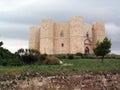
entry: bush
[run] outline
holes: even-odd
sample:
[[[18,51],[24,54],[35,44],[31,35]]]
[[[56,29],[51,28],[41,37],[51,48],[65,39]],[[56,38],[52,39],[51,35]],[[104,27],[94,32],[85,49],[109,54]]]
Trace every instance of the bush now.
[[[24,65],[24,63],[21,59],[17,58],[12,58],[8,59],[1,59],[0,61],[0,65],[3,66],[20,66]]]
[[[68,59],[74,59],[74,55],[72,54],[68,54],[67,57],[68,55]]]
[[[120,59],[120,55],[110,54],[109,54],[105,56],[105,59]]]
[[[97,57],[94,55],[90,54],[88,55],[84,54],[83,57],[85,59],[99,59],[101,57],[97,56]]]
[[[54,56],[47,56],[45,60],[44,59],[44,64],[52,65],[56,65],[60,64],[59,61],[59,59]]]
[[[36,65],[43,65],[44,64],[42,60],[41,62],[40,60],[34,63]]]
[[[40,60],[40,52],[36,50],[32,49],[19,49],[15,54],[17,57],[18,55],[20,59],[22,59],[25,64],[31,64],[35,63]]]
[[[80,56],[76,56],[75,54],[74,59],[81,59],[83,57]]]
[[[120,55],[116,55],[115,58],[115,59],[119,59],[120,61]]]
[[[40,59],[40,61],[44,61],[48,55],[46,54],[41,54]]]
[[[83,54],[79,52],[75,54],[77,55],[75,56],[81,56],[82,59],[83,55]]]
[[[7,60],[5,59],[0,59],[0,65],[3,66],[7,66]]]
[[[7,66],[20,66],[24,65],[24,63],[21,59],[17,58],[13,58],[15,59],[9,59],[7,62]]]
[[[27,64],[32,64],[38,61],[39,61],[39,57],[38,56],[30,55],[23,55],[22,58],[23,62]]]
[[[14,57],[14,56],[9,50],[2,47],[0,47],[0,57],[1,59],[5,59]]]
[[[67,59],[67,54],[55,54],[56,57],[60,59]]]

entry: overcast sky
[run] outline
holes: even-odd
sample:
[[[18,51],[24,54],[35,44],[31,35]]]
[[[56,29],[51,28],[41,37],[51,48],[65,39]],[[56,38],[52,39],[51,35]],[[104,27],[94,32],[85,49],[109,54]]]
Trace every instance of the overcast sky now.
[[[61,22],[68,21],[70,17],[75,16],[81,16],[83,17],[85,22],[91,23],[91,24],[96,21],[101,21],[105,23],[106,32],[106,36],[112,41],[112,53],[120,54],[120,10],[120,0],[0,0],[0,41],[3,41],[4,43],[4,47],[8,49],[13,52],[20,48],[28,48],[28,32],[30,27],[34,25],[40,25],[40,21],[45,18],[49,18],[52,19],[57,22]]]

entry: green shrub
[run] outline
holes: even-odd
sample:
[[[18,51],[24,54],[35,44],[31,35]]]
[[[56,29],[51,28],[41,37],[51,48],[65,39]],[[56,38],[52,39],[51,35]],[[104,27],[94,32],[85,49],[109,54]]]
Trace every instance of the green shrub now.
[[[7,66],[7,60],[5,59],[0,59],[0,65],[3,66]]]
[[[15,55],[18,56],[19,56],[20,59],[23,60],[24,63],[27,64],[33,64],[40,60],[40,52],[36,50],[32,49],[19,49],[16,53],[15,51]]]
[[[2,47],[0,47],[0,57],[1,59],[5,59],[14,57],[14,56],[9,50]]]
[[[3,66],[20,66],[24,65],[24,63],[21,59],[17,58],[10,58],[8,59],[0,59],[0,65]]]
[[[27,64],[32,64],[38,61],[39,61],[39,57],[38,56],[30,55],[23,55],[22,58],[23,62]]]
[[[77,55],[75,56],[81,56],[81,58],[83,58],[83,54],[79,52],[75,54]]]
[[[44,64],[52,65],[56,65],[60,64],[59,61],[59,59],[54,56],[47,56],[45,60],[44,59]]]
[[[83,57],[85,59],[99,59],[101,57],[97,56],[90,54],[88,55],[84,54]]]
[[[46,54],[41,54],[40,59],[40,61],[44,61],[48,55]]]
[[[109,54],[105,56],[105,59],[120,59],[120,55],[113,54]]]
[[[81,59],[83,57],[80,56],[76,56],[75,54],[74,59]]]
[[[7,66],[20,66],[24,65],[24,63],[21,59],[17,58],[13,58],[15,59],[8,59],[7,62]]]
[[[67,59],[67,54],[56,54],[55,56],[60,59]]]
[[[36,65],[40,65],[44,64],[42,60],[41,62],[40,60],[34,63]]]
[[[115,59],[119,59],[120,61],[120,55],[116,55],[115,58]]]
[[[74,59],[74,55],[72,54],[68,54],[67,57],[68,55],[68,59]]]

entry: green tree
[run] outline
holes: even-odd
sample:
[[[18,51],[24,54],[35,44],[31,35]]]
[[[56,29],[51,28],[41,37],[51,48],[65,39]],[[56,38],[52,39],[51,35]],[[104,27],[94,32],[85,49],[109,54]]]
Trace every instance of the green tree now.
[[[96,56],[101,56],[102,60],[101,59],[102,64],[104,60],[104,56],[109,53],[110,53],[111,49],[110,51],[111,45],[112,45],[110,39],[109,41],[107,37],[105,37],[105,39],[101,42],[99,42],[97,43],[95,48],[93,49]]]
[[[22,59],[25,64],[32,64],[38,61],[39,61],[41,53],[40,55],[40,52],[33,49],[21,49],[23,48],[20,49],[16,52],[14,53],[17,55]]]
[[[0,44],[0,48],[3,44],[3,43],[1,40]]]

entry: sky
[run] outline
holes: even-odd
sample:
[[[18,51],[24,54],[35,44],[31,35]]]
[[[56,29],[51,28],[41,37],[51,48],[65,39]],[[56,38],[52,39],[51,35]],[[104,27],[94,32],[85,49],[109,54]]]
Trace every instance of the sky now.
[[[4,47],[8,49],[12,52],[14,52],[16,51],[20,48],[28,48],[28,44],[29,34],[28,36],[29,28],[32,26],[36,26],[40,25],[41,20],[47,18],[52,19],[57,22],[62,22],[69,21],[70,17],[75,16],[81,16],[83,17],[85,22],[92,24],[93,22],[100,21],[105,23],[105,31],[106,35],[112,42],[112,44],[111,53],[120,54],[120,10],[120,0],[0,0],[0,41],[3,41],[4,43],[3,47]]]

